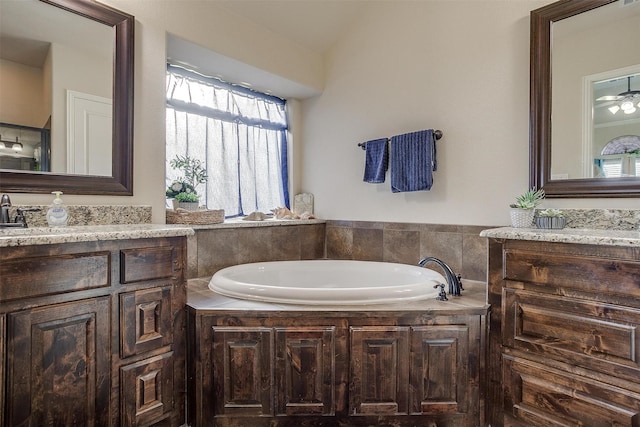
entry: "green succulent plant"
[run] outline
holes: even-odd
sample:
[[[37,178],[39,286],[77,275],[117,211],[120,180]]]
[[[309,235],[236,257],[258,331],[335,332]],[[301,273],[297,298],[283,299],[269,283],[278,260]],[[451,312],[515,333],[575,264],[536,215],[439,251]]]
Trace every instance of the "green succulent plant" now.
[[[556,218],[564,217],[564,213],[561,211],[562,210],[549,208],[550,209],[545,209],[539,212],[538,215],[540,217],[558,217]]]
[[[174,197],[176,201],[181,202],[198,202],[199,198],[197,194],[193,192],[188,193],[186,192],[181,192],[183,193],[179,193]]]
[[[544,190],[541,189],[537,190],[534,188],[529,190],[520,196],[516,197],[516,202],[510,205],[511,208],[526,209],[533,209],[541,203],[545,196]]]

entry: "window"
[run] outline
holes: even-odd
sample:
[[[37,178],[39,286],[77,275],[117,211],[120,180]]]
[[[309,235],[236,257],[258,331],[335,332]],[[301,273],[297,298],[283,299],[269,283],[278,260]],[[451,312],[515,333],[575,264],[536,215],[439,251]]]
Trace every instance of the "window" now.
[[[596,177],[636,177],[640,176],[640,154],[629,153],[597,156],[594,161],[596,168]]]
[[[201,203],[210,209],[224,209],[227,217],[246,215],[255,211],[267,212],[276,207],[289,206],[287,167],[287,121],[284,100],[189,71],[182,68],[169,65],[167,75],[166,162],[166,175],[167,187],[179,176],[179,172],[172,169],[168,163],[178,155],[200,160],[206,167],[208,178],[207,182],[196,187]]]

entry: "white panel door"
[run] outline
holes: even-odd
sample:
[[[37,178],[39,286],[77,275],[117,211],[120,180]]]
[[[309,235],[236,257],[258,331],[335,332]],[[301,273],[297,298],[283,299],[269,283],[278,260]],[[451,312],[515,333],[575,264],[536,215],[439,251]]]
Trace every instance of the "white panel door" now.
[[[108,176],[112,176],[112,103],[111,99],[96,96],[69,90],[67,94],[67,173]]]

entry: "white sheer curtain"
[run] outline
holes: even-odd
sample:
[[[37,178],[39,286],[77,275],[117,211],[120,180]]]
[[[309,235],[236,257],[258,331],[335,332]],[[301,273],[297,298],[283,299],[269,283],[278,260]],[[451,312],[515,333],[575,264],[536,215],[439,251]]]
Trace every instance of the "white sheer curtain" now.
[[[169,66],[167,76],[167,117],[166,126],[167,186],[180,174],[170,168],[169,161],[177,155],[187,155],[207,164],[208,182],[195,188],[208,209],[225,209],[225,216],[245,215],[255,211],[268,212],[273,208],[289,205],[287,189],[286,140],[287,124],[284,101],[278,98],[237,87],[215,79],[204,77],[177,67]]]

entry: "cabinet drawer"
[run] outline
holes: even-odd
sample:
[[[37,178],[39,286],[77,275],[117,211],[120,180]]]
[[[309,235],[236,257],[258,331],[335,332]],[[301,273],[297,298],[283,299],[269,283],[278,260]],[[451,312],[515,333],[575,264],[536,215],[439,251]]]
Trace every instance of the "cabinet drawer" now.
[[[131,283],[148,280],[169,278],[174,276],[175,251],[173,246],[161,246],[157,247],[151,247],[128,249],[120,250],[121,278],[121,283]]]
[[[640,362],[637,349],[640,348],[640,310],[598,302],[594,302],[565,297],[511,289],[504,289],[503,300],[503,317],[505,324],[514,326],[503,330],[503,344],[514,349],[535,353],[559,360],[572,360],[577,365],[622,377],[640,375]]]
[[[110,275],[111,257],[109,251],[33,257],[11,260],[5,260],[0,263],[0,301],[8,301],[20,298],[27,298],[110,286]]]
[[[640,395],[611,385],[572,374],[569,367],[565,370],[556,369],[524,359],[503,355],[503,369],[505,393],[505,425],[552,426],[636,426],[640,415]]]
[[[124,358],[159,348],[172,343],[171,294],[171,285],[161,288],[156,288],[120,294],[120,313],[121,355]]]
[[[529,251],[522,249],[509,249],[504,252],[505,261],[504,274],[506,279],[510,280],[562,287],[567,289],[615,295],[621,295],[627,298],[640,298],[640,261],[630,259],[606,258],[581,254],[577,255],[563,255],[541,251]]]
[[[173,392],[173,367],[174,361],[173,352],[168,352],[121,368],[121,421],[123,426],[146,425],[150,422],[157,421],[170,415],[174,407]]]

